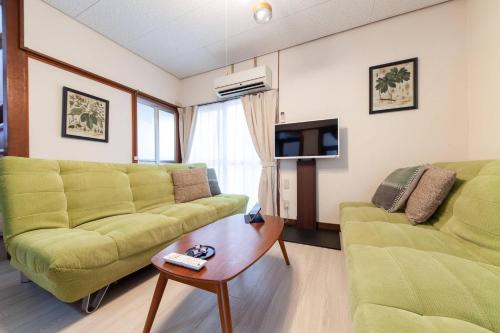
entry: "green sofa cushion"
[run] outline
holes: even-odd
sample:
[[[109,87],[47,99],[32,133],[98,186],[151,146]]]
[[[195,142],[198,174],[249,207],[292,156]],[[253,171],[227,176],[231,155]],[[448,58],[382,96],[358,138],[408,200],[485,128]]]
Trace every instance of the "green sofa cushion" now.
[[[497,294],[500,289],[500,267],[464,259],[446,254],[401,247],[388,247],[384,248],[362,245],[350,245],[347,249],[347,264],[351,289],[353,313],[364,304],[376,304],[400,309],[423,316],[447,317],[467,322],[495,332],[500,331],[500,299]],[[382,331],[371,330],[371,332],[386,332]],[[360,322],[355,325],[366,325]]]
[[[217,220],[217,212],[215,208],[205,206],[191,203],[181,203],[177,204],[167,205],[150,210],[149,213],[161,214],[165,216],[178,219],[182,222],[182,228],[184,233],[192,231]]]
[[[464,187],[460,196],[454,204],[453,215],[449,223],[449,230],[454,234],[470,242],[492,250],[500,251],[500,161],[493,161],[484,166],[476,177],[468,182]]]
[[[344,224],[342,229],[343,247],[347,247],[353,244],[364,245],[369,245],[379,247],[406,247],[420,250],[438,252],[452,255],[466,259],[478,261],[493,264],[500,265],[500,253],[483,248],[471,243],[465,242],[459,238],[437,230],[433,228],[382,222],[349,222]]]
[[[204,198],[191,201],[190,203],[202,205],[215,208],[217,212],[217,218],[221,218],[235,214],[245,212],[248,200],[248,197],[243,195],[236,195],[222,194],[212,197]]]
[[[118,260],[118,253],[115,241],[111,238],[102,236],[100,233],[76,229],[58,228],[53,229],[43,229],[26,232],[12,238],[9,242],[9,250],[14,260],[23,265],[23,272],[31,271],[35,273],[46,273],[50,270],[83,269],[91,269],[109,264]]]
[[[63,183],[59,173],[59,165],[57,161],[42,160],[13,157],[1,157],[0,162],[0,188],[2,200],[2,212],[6,221],[3,232],[6,241],[12,237],[35,229],[69,227],[66,198]]]
[[[235,200],[237,205],[238,209],[242,209],[243,207],[243,211],[240,213],[244,213],[246,210],[248,204],[249,198],[248,196],[239,194],[220,194],[214,197],[219,198],[227,198],[233,200]]]
[[[174,203],[174,191],[172,179],[170,173],[166,171],[163,167],[155,165],[131,164],[128,169],[128,175],[133,196],[135,207],[138,212],[142,212],[167,204]]]
[[[435,163],[434,166],[455,171],[456,173],[456,179],[455,183],[444,202],[440,206],[433,216],[429,221],[436,229],[443,229],[453,214],[453,208],[456,200],[460,197],[466,183],[478,175],[483,167],[491,161],[464,161],[462,162]]]
[[[175,239],[182,235],[182,223],[177,219],[160,215],[137,213],[138,214],[117,215],[79,225],[76,229],[79,229],[96,232],[113,240],[116,244],[118,251],[118,258],[124,259]]]
[[[86,222],[110,216],[124,214],[135,213],[135,207],[127,173],[127,164],[121,164],[95,163],[88,162],[66,161],[59,161],[61,172],[61,176],[63,180],[68,204],[68,212],[70,220],[70,227],[74,227]]]
[[[205,167],[204,163],[173,163],[169,164],[156,165],[136,164],[130,164],[128,167],[128,175],[133,196],[136,212],[145,212],[175,202],[173,182],[171,175],[171,171],[177,169],[186,169],[190,167]]]
[[[153,256],[169,244],[165,243],[146,251],[132,256],[125,259],[119,259],[109,264],[90,269],[52,269],[47,272],[38,273],[31,270],[26,270],[26,266],[20,263],[13,257],[11,260],[11,264],[18,269],[23,271],[32,281],[50,292],[59,299],[65,302],[74,302],[125,276],[130,274],[135,271],[150,264]],[[85,252],[92,254],[92,249]]]
[[[355,204],[342,204],[340,212],[340,217],[341,225],[349,221],[366,222],[376,221],[380,221],[401,224],[410,224],[404,213],[387,213],[384,209],[376,207],[370,204],[363,205],[363,203],[357,203]]]
[[[364,304],[358,307],[353,319],[353,331],[360,333],[380,332],[389,333],[448,333],[494,333],[492,331],[466,321],[448,317],[440,316],[424,316],[411,312],[400,309],[374,304]]]

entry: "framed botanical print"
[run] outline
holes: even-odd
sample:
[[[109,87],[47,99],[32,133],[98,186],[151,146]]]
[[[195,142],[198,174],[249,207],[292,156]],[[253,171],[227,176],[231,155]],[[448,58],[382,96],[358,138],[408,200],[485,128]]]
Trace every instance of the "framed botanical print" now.
[[[67,87],[63,87],[62,130],[62,136],[65,137],[104,142],[108,142],[109,138],[109,101],[95,96],[72,89]]]
[[[373,114],[396,111],[418,109],[418,58],[404,60],[375,66],[369,67],[369,113]]]

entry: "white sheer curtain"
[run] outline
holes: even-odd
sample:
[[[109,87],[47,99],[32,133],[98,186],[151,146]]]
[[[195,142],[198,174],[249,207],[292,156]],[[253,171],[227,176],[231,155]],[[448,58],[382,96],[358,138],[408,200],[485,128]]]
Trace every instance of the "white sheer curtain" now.
[[[275,160],[274,133],[274,126],[277,114],[277,90],[271,90],[266,92],[250,95],[242,96],[242,103],[251,137],[257,153],[260,158],[262,166],[259,189],[259,202],[263,213],[267,215],[277,215],[276,199],[277,195],[276,183],[277,173],[277,165]]]
[[[216,171],[220,186],[223,193],[240,194],[245,194],[250,197],[249,204],[249,209],[257,202],[259,182],[261,171],[261,162],[255,150],[246,121],[241,99],[235,99],[224,102],[205,105],[198,108],[196,124],[194,130],[191,151],[189,157],[189,162],[203,162]]]
[[[196,122],[197,110],[197,106],[189,106],[191,107],[178,108],[179,116],[179,130],[180,146],[182,161],[185,162],[189,160],[190,151],[191,151],[192,142],[194,126]]]

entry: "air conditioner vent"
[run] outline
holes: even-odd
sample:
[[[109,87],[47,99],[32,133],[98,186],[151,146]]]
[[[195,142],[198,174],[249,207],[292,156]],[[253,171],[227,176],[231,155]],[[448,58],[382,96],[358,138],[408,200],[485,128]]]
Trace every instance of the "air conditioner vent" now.
[[[252,84],[230,89],[224,90],[219,91],[219,95],[224,96],[232,95],[250,90],[265,88],[266,86],[263,82],[259,82],[259,83]]]
[[[271,89],[272,83],[272,74],[270,70],[267,66],[259,66],[261,67],[256,67],[249,70],[238,72],[233,74],[218,78],[214,80],[214,90],[219,98],[237,96]]]

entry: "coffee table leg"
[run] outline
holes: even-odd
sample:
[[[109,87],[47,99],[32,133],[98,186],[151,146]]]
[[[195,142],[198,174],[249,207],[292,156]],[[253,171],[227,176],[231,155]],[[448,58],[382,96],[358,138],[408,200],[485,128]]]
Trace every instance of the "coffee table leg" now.
[[[289,259],[287,253],[284,242],[282,236],[280,236],[280,238],[278,240],[282,253],[284,257],[284,259],[286,263],[286,265],[290,265]]]
[[[219,311],[222,333],[232,333],[232,324],[231,320],[230,307],[228,290],[226,282],[220,282],[217,287],[217,292]]]
[[[168,280],[164,273],[160,272],[154,293],[151,303],[149,311],[143,331],[145,333],[149,333],[150,331],[156,314],[160,303]]]

